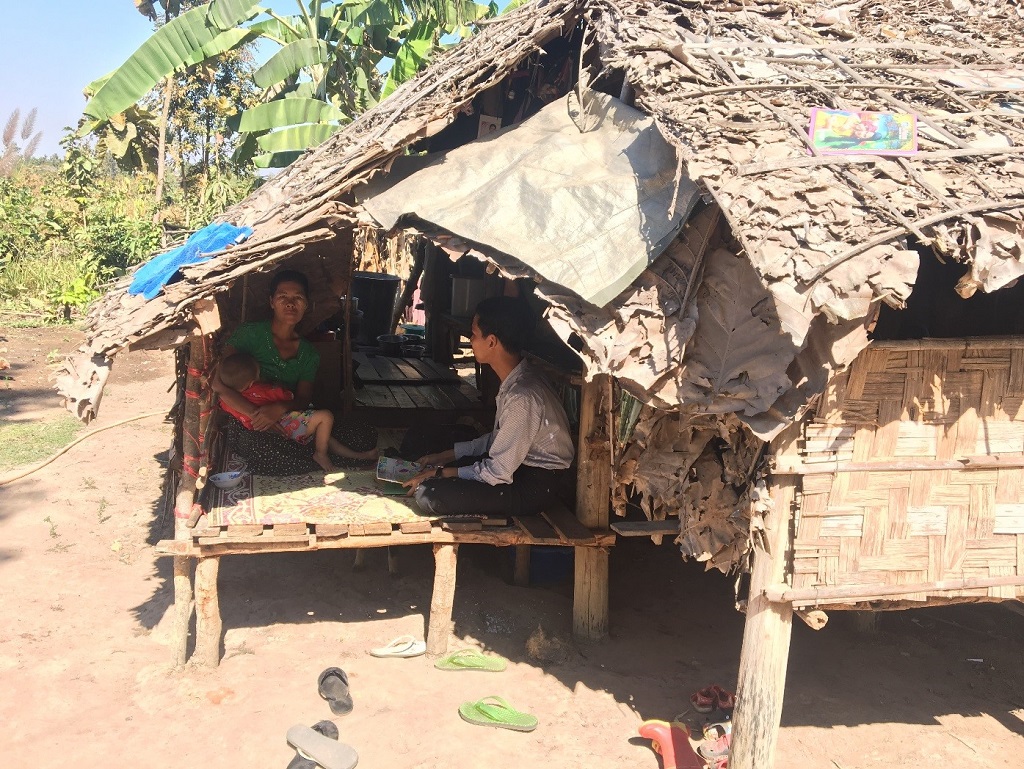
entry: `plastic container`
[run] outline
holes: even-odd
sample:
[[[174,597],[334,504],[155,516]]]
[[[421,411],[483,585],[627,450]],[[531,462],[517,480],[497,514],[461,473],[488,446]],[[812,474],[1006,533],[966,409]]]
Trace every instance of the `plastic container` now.
[[[352,280],[352,294],[358,301],[358,307],[362,314],[361,323],[357,340],[364,344],[371,345],[375,344],[378,336],[393,333],[392,325],[401,279],[394,275],[361,271],[355,271]]]
[[[563,581],[573,576],[574,556],[574,549],[570,547],[534,545],[530,547],[530,584],[549,584]],[[510,561],[514,562],[515,548],[508,548]]]
[[[386,356],[394,356],[399,357],[403,355],[403,346],[406,341],[405,335],[387,334],[377,336],[376,340],[382,354]]]

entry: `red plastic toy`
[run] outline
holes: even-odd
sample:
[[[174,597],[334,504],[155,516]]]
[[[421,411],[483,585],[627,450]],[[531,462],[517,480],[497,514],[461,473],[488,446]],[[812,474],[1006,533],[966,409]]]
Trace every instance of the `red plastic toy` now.
[[[663,757],[663,769],[704,769],[707,763],[695,753],[689,741],[689,731],[685,725],[677,722],[670,723],[666,721],[654,720],[644,721],[639,728],[639,735],[644,738],[652,740],[652,749]]]

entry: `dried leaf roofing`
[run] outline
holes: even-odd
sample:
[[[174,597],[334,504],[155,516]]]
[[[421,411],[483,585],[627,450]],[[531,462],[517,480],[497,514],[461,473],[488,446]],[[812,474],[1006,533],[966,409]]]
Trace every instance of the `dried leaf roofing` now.
[[[905,245],[908,235],[972,266],[959,288],[962,294],[999,288],[1024,274],[1024,88],[1019,73],[1024,72],[1024,17],[1019,6],[999,0],[869,4],[690,2],[682,0],[554,0],[532,4],[487,25],[480,34],[440,58],[431,68],[221,217],[256,229],[252,239],[218,258],[186,269],[184,278],[148,304],[126,294],[122,283],[91,313],[91,353],[106,357],[132,342],[192,321],[192,305],[254,270],[263,270],[354,223],[358,214],[349,192],[421,137],[436,134],[479,93],[503,79],[544,44],[585,24],[583,87],[625,79],[637,107],[653,116],[680,154],[680,172],[705,185],[771,299],[800,369],[814,370],[851,328],[841,323],[826,333],[828,344],[806,342],[816,318],[857,322],[877,298],[898,306],[911,291],[919,257]],[[822,156],[808,150],[807,127],[812,107],[916,113],[920,122],[919,152],[909,157]],[[572,324],[587,339],[592,362],[612,371],[625,346],[601,353],[599,335],[609,318]],[[661,373],[635,379],[639,387],[661,388],[656,403],[671,404],[688,391],[685,375],[669,393]],[[622,301],[641,304],[651,281],[665,283],[664,276],[645,276]],[[654,302],[655,329],[635,329],[644,338],[657,336],[667,313]],[[711,409],[719,394],[713,387],[702,393]],[[771,399],[761,391],[752,412]],[[688,274],[682,294],[695,296]],[[698,301],[721,301],[707,291]],[[688,310],[677,308],[680,328]],[[846,345],[850,360],[859,343]]]

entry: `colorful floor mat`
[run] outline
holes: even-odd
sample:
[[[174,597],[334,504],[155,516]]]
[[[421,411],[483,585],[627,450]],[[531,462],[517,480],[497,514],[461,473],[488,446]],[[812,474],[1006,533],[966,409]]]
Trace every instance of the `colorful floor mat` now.
[[[276,477],[244,475],[241,483],[233,489],[217,489],[209,516],[210,525],[305,523],[361,524],[384,521],[394,523],[429,520],[429,516],[419,515],[409,498],[385,495],[377,484],[374,469],[341,471],[325,477],[323,473]],[[226,469],[242,469],[245,464],[233,458]]]

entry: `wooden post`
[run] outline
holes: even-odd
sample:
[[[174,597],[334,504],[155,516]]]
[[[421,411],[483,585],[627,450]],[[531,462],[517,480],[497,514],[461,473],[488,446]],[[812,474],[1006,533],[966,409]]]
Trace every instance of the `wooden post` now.
[[[219,607],[217,583],[219,568],[219,556],[198,559],[195,578],[196,614],[196,645],[195,654],[197,663],[204,666],[215,667],[219,666],[222,623]]]
[[[174,516],[175,524],[175,539],[189,539],[192,531],[188,526],[196,496],[197,479],[202,462],[200,458],[202,453],[200,430],[203,408],[199,395],[201,388],[200,377],[195,373],[204,370],[206,359],[205,346],[202,339],[195,339],[190,342],[184,378],[185,395],[177,429],[180,434],[180,444],[182,467],[175,496]],[[173,652],[175,666],[182,667],[187,659],[188,635],[194,606],[190,558],[175,556],[174,561],[174,608],[175,612]]]
[[[530,580],[530,569],[531,549],[531,545],[517,545],[515,548],[515,557],[513,579],[513,583],[517,586],[525,587],[529,586]]]
[[[602,373],[582,385],[580,411],[577,488],[577,517],[587,528],[608,529],[611,491],[611,437],[608,431],[611,390],[611,377]],[[608,636],[608,552],[602,548],[576,547],[573,616],[573,632],[577,639],[588,641],[600,640]]]
[[[456,581],[458,544],[434,544],[435,571],[426,643],[428,656],[437,657],[446,653],[449,637],[453,629],[452,616]]]
[[[187,657],[189,628],[193,611],[192,564],[192,559],[184,556],[174,556],[173,562],[174,613],[173,640],[174,666],[181,667],[187,663]]]
[[[792,476],[774,477],[770,494],[775,508],[766,524],[765,539],[769,549],[756,548],[751,576],[738,678],[736,707],[733,718],[733,733],[729,763],[731,769],[772,769],[781,719],[793,617],[792,605],[787,603],[771,603],[763,593],[766,587],[780,584],[785,580],[791,537],[790,526],[798,479]],[[774,442],[778,458],[796,456],[800,427],[798,423],[789,427]]]

